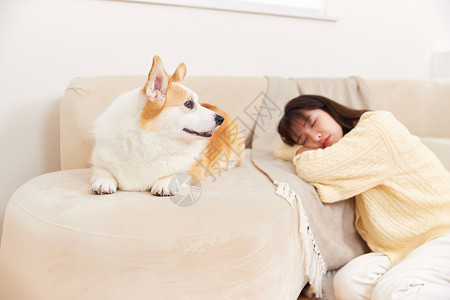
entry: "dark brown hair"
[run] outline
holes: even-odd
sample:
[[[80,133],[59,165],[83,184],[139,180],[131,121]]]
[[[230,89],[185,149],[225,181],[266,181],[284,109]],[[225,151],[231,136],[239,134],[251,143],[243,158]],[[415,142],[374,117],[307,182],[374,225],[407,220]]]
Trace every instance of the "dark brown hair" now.
[[[292,146],[296,143],[291,136],[291,131],[292,121],[296,120],[300,118],[306,121],[306,117],[303,112],[306,110],[320,109],[326,112],[342,127],[344,135],[354,128],[354,127],[359,120],[362,114],[369,110],[358,110],[349,108],[323,96],[315,95],[301,95],[289,101],[286,105],[284,110],[284,114],[279,123],[278,128],[278,132],[285,143]]]

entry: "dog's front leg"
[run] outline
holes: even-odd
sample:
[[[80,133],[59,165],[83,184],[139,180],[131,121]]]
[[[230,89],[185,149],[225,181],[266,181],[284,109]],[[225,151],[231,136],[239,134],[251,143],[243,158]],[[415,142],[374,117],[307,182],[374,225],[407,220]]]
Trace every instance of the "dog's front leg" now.
[[[91,185],[92,183],[91,189],[93,192],[100,195],[105,194],[111,194],[116,192],[117,188],[117,181],[109,171],[105,169],[97,167],[93,167],[93,175],[91,179]]]
[[[179,183],[179,179],[176,175],[172,175],[170,176],[164,177],[156,181],[154,185],[152,187],[150,191],[153,195],[160,196],[173,196],[177,193],[179,192],[179,188],[184,182]]]

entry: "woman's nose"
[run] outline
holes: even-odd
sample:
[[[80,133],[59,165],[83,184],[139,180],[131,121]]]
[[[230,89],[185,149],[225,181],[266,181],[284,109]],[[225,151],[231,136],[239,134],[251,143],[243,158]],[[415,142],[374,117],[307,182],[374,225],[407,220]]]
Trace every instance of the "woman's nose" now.
[[[315,143],[320,143],[321,141],[321,134],[319,133],[314,133],[313,135],[312,133],[312,138]]]
[[[319,143],[321,141],[322,135],[321,133],[314,130],[309,130],[311,131],[306,132],[306,135],[308,136],[308,140],[309,139],[315,143]]]

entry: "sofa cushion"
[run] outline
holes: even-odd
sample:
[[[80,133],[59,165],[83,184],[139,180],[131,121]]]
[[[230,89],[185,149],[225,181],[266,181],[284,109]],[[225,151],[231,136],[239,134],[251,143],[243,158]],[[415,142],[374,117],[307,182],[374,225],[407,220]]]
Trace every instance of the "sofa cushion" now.
[[[0,259],[0,282],[11,281],[6,290],[14,299],[214,299],[218,296],[229,299],[296,299],[306,281],[305,277],[298,230],[298,210],[290,208],[286,201],[275,195],[273,186],[265,175],[257,171],[249,159],[247,149],[247,158],[242,166],[206,179],[201,184],[201,197],[189,205],[178,206],[180,198],[154,196],[147,192],[117,192],[111,195],[95,195],[90,192],[91,169],[77,169],[49,173],[30,180],[17,190],[10,200],[6,213]],[[187,187],[181,189],[179,195],[188,196],[191,190]]]
[[[282,141],[276,149],[273,154],[274,159],[282,160],[290,162],[292,162],[295,155],[298,149],[302,147],[301,145],[294,145],[292,146],[288,145]]]
[[[448,171],[450,171],[450,138],[440,138],[426,137],[422,137],[421,139],[424,144],[431,150],[433,151],[443,164]]]

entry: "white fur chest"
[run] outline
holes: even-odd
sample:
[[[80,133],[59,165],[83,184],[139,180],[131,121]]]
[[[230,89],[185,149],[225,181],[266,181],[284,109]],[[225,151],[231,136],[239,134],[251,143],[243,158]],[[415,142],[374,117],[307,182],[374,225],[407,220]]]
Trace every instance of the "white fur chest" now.
[[[158,179],[179,173],[187,172],[195,162],[195,160],[204,149],[203,142],[198,141],[187,145],[184,143],[178,143],[165,139],[150,139],[146,142],[139,141],[141,143],[130,142],[130,147],[116,149],[115,154],[115,159],[111,163],[109,169],[118,182],[118,187],[123,190],[142,191],[149,190]]]
[[[108,170],[118,182],[118,188],[123,190],[140,191],[149,190],[158,179],[178,173],[187,172],[195,162],[200,153],[205,149],[206,139],[189,141],[169,134],[163,130],[147,132],[142,129],[139,122],[140,113],[145,103],[145,98],[139,97],[139,91],[137,90],[125,94],[116,99],[111,105],[97,120],[94,131],[96,142],[93,152],[92,159],[94,166]]]

